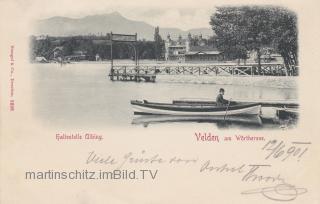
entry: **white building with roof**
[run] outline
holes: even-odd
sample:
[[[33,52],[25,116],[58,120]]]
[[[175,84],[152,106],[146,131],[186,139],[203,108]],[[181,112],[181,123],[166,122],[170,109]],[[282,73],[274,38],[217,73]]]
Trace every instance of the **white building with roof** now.
[[[165,60],[168,61],[191,62],[195,62],[199,61],[204,62],[210,62],[219,61],[223,60],[223,54],[215,48],[211,46],[206,45],[206,40],[202,38],[202,35],[197,36],[193,39],[190,33],[189,32],[187,39],[183,39],[180,35],[176,41],[175,41],[171,39],[170,35],[168,35],[166,40],[165,43]],[[197,39],[196,40],[196,43],[192,40]]]

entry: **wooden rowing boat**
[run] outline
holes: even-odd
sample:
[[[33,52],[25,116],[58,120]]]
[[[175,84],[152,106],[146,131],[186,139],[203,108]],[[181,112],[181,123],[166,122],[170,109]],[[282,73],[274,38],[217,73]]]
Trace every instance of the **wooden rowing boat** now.
[[[132,100],[131,103],[135,115],[168,115],[191,116],[214,116],[237,115],[260,115],[261,109],[261,104],[257,103],[240,103],[234,102],[227,106],[216,106],[216,104],[196,103],[161,103],[149,102],[145,100],[143,101],[136,100]]]

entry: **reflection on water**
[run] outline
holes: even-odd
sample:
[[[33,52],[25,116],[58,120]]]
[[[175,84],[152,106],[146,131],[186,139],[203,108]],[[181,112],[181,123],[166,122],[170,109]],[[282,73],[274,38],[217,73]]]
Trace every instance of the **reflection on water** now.
[[[55,64],[35,64],[33,70],[34,94],[35,114],[41,121],[45,125],[61,127],[110,127],[118,126],[125,127],[136,127],[132,125],[134,118],[130,104],[130,100],[135,99],[145,99],[150,101],[165,102],[170,102],[174,99],[185,98],[210,98],[214,100],[219,89],[222,85],[208,84],[198,84],[166,83],[162,82],[156,83],[112,82],[107,77],[108,72],[106,64],[68,64],[61,67]],[[286,89],[262,87],[256,87],[228,85],[223,85],[223,87],[226,91],[225,98],[249,100],[293,100],[297,99],[297,94],[295,89]],[[176,121],[173,123],[162,123],[159,125],[168,126],[183,126],[186,122],[196,124],[200,121],[188,121],[182,118],[183,124]],[[209,127],[218,126],[216,121],[211,120],[207,121],[202,120],[200,125]],[[264,112],[269,114],[274,115],[276,111],[273,110]],[[261,127],[268,127],[264,123]],[[227,124],[231,121],[223,123]]]
[[[152,125],[175,123],[201,123],[214,124],[217,128],[222,129],[232,128],[251,129],[270,129],[276,127],[280,129],[287,129],[295,127],[298,120],[298,118],[289,117],[285,119],[279,119],[278,117],[268,118],[261,118],[261,116],[255,115],[231,116],[181,116],[159,115],[144,115],[140,116],[134,116],[132,120],[132,125],[141,125],[146,128]]]
[[[137,125],[144,125],[142,126],[147,127],[151,124],[163,123],[184,122],[210,123],[216,124],[217,127],[221,128],[225,128],[230,126],[231,125],[238,125],[254,127],[259,127],[262,125],[262,121],[260,117],[261,116],[256,115],[238,116],[184,116],[180,116],[160,115],[142,115],[138,116],[135,116],[132,121],[132,124]]]

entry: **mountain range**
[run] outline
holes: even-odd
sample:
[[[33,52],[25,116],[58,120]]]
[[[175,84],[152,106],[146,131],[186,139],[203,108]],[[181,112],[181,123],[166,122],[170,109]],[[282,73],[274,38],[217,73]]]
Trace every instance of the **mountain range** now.
[[[112,13],[99,15],[92,15],[81,18],[74,18],[62,17],[58,16],[36,21],[34,35],[66,36],[79,35],[87,35],[91,34],[98,35],[104,35],[111,32],[115,33],[128,34],[133,34],[137,33],[139,39],[153,40],[154,33],[155,27],[147,23],[140,21],[136,21],[125,18],[121,14],[117,12]],[[174,39],[180,35],[186,37],[190,33],[193,35],[197,35],[201,34],[205,37],[212,36],[214,32],[209,28],[197,28],[184,31],[178,28],[160,28],[160,34],[164,40],[168,34]]]

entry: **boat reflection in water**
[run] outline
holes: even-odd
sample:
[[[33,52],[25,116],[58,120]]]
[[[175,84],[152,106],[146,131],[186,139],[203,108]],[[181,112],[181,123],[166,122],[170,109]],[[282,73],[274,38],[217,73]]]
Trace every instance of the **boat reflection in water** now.
[[[226,116],[184,116],[164,115],[135,115],[132,121],[132,124],[137,125],[142,125],[147,128],[149,124],[165,123],[182,122],[186,122],[209,123],[214,123],[216,124],[218,128],[229,128],[229,127],[234,125],[247,128],[254,127],[258,128],[262,126],[262,122],[260,116],[258,115],[252,115]]]

